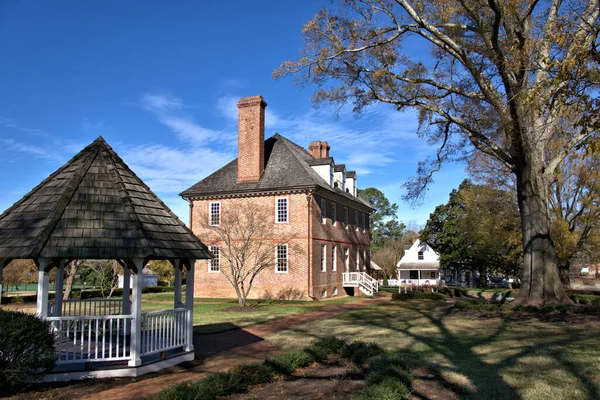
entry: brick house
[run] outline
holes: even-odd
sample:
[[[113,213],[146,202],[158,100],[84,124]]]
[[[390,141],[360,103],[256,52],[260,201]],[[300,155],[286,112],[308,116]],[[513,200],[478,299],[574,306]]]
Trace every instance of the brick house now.
[[[369,275],[370,255],[369,215],[373,210],[371,205],[357,196],[356,172],[347,170],[343,164],[337,165],[329,154],[330,147],[326,142],[318,141],[311,143],[308,151],[278,134],[264,140],[265,111],[266,103],[260,95],[241,99],[238,103],[238,157],[181,194],[190,204],[190,217],[191,229],[209,248],[216,257],[212,260],[203,260],[196,263],[195,297],[235,297],[235,291],[221,271],[227,264],[221,255],[223,243],[212,228],[222,223],[220,214],[234,210],[241,210],[246,204],[263,211],[270,230],[264,239],[272,245],[273,263],[258,275],[254,282],[249,298],[258,298],[270,294],[281,298],[283,293],[293,293],[295,298],[320,298],[340,296],[346,294],[373,294],[377,284]],[[277,241],[285,237],[285,244]]]

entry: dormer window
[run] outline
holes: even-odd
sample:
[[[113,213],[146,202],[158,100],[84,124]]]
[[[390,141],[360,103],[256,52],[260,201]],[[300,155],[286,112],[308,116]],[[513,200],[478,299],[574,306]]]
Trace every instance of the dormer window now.
[[[423,251],[419,251],[418,254],[418,260],[424,260],[424,253]]]

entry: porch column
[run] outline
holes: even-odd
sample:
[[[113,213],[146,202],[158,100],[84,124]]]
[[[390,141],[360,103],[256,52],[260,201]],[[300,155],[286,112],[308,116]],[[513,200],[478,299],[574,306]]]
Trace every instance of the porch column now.
[[[420,286],[421,276],[421,270],[418,270],[418,286]]]
[[[193,319],[194,297],[195,259],[189,259],[186,268],[187,277],[186,278],[186,292],[185,307],[187,310],[187,315],[186,320],[188,337],[187,338],[187,345],[185,351],[194,351],[193,340]]]
[[[123,279],[122,310],[122,315],[131,315],[131,309],[130,292],[131,286],[130,281],[131,271],[127,263],[123,263]]]
[[[0,304],[2,304],[3,288],[2,280],[3,278],[3,270],[6,265],[8,265],[9,260],[1,259],[0,260]]]
[[[140,259],[132,260],[135,268],[135,273],[132,278],[132,301],[131,303],[132,309],[131,313],[133,317],[131,324],[130,349],[131,353],[131,358],[128,364],[129,366],[134,367],[141,365],[141,323],[142,315],[141,311],[142,287],[143,281],[142,272],[143,274],[144,261]]]
[[[68,260],[61,260],[58,264],[56,276],[55,287],[55,295],[53,312],[53,316],[62,316],[63,291],[64,277],[64,268]]]
[[[45,320],[48,316],[48,299],[49,277],[48,273],[51,268],[52,260],[50,259],[40,258],[38,261],[38,282],[37,299],[36,314],[40,319]]]
[[[174,294],[174,308],[179,308],[183,305],[181,300],[182,296],[182,279],[181,260],[178,259],[173,261],[172,262],[175,271]]]

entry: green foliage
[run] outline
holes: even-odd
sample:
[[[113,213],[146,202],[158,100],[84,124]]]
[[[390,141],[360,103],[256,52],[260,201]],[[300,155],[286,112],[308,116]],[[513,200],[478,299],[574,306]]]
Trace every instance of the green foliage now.
[[[383,246],[383,242],[387,239],[393,239],[397,240],[402,238],[405,225],[399,221],[397,216],[398,206],[394,203],[390,203],[383,193],[378,189],[370,187],[363,190],[358,189],[358,195],[363,199],[369,202],[376,210],[370,217],[371,245],[374,250]]]
[[[34,316],[20,312],[5,311],[0,309],[0,393],[7,393],[19,385],[29,381],[41,379],[44,375],[53,369],[55,362],[55,347],[54,338],[50,331],[49,323],[42,321]]]
[[[415,292],[411,293],[392,293],[392,300],[400,300],[425,299],[440,301],[443,301],[447,299],[447,295],[440,293],[426,293]]]
[[[365,363],[372,357],[383,353],[383,349],[374,343],[368,343],[356,341],[345,345],[342,351],[341,356],[348,359],[352,360],[356,365],[361,365]]]
[[[353,398],[355,400],[371,400],[375,399],[380,400],[402,400],[410,398],[410,390],[399,380],[390,377],[383,380],[376,384],[367,386],[359,395]]]
[[[483,185],[475,185],[465,179],[457,189],[451,192],[448,204],[437,206],[421,232],[421,240],[429,245],[440,254],[440,264],[444,268],[456,271],[474,268],[483,276],[496,273],[515,275],[520,270],[522,253],[521,244],[521,228],[517,204],[512,194]]]
[[[366,381],[367,385],[373,385],[381,383],[387,378],[393,378],[398,380],[406,386],[410,388],[412,383],[412,375],[409,373],[410,367],[401,354],[397,353],[390,354],[386,353],[372,357],[369,361],[369,365],[368,372],[366,376]]]
[[[388,286],[388,279],[387,275],[384,275],[383,280],[383,286]]]
[[[440,293],[446,295],[449,297],[468,297],[468,290],[464,288],[454,287],[440,287],[436,290]]]
[[[317,361],[322,361],[327,358],[327,356],[334,354],[342,354],[345,344],[343,340],[333,337],[327,337],[317,341],[307,348],[306,351]]]

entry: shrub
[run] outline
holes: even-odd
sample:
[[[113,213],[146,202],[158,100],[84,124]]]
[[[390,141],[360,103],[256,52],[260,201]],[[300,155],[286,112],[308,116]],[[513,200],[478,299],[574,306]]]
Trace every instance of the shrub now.
[[[55,347],[54,338],[50,331],[50,324],[31,315],[23,313],[0,310],[0,393],[7,392],[12,388],[28,381],[37,380],[53,369],[55,362]]]
[[[467,289],[454,287],[442,287],[438,288],[438,293],[444,294],[450,297],[468,297]]]
[[[327,356],[334,354],[342,354],[345,344],[343,340],[333,337],[326,337],[317,341],[307,348],[306,351],[313,356],[316,361],[322,361],[327,358]]]
[[[390,355],[388,354],[381,354],[371,358],[368,362],[369,364],[368,372],[366,376],[366,381],[367,385],[374,385],[382,382],[389,377],[399,380],[406,386],[410,388],[412,384],[412,376],[409,371],[409,367],[405,361],[398,353]]]
[[[315,360],[314,356],[304,350],[296,350],[272,357],[265,361],[265,365],[269,366],[279,373],[284,373],[288,374],[299,368],[305,367],[313,363]]]
[[[388,282],[389,283],[387,275],[384,275],[383,280],[383,286],[388,286]]]
[[[446,300],[447,296],[441,293],[392,293],[392,300],[401,300],[422,299],[426,299],[440,301]]]
[[[352,343],[345,345],[340,355],[345,358],[352,360],[355,364],[360,365],[364,364],[369,359],[374,356],[381,354],[384,350],[376,344],[372,343],[358,342],[352,342]]]
[[[389,377],[374,385],[367,385],[363,391],[356,397],[353,398],[356,400],[371,400],[375,399],[380,400],[401,400],[408,399],[410,395],[409,389],[399,380]]]

